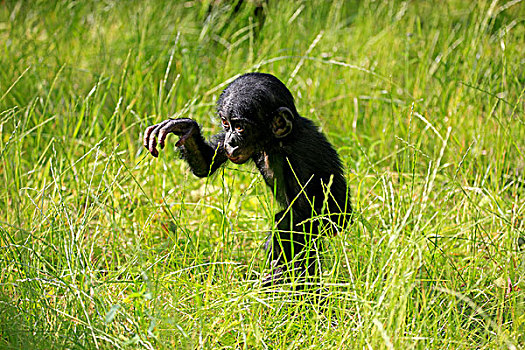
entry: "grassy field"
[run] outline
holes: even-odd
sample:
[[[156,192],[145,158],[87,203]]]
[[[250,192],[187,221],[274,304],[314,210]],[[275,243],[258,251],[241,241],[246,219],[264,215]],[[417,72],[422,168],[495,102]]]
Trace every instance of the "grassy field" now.
[[[525,1],[271,1],[259,12],[249,0],[236,10],[228,1],[5,1],[0,1],[0,263],[0,349],[124,348],[171,349],[499,349],[523,349],[525,340]],[[158,159],[149,156],[140,143],[143,129],[170,116],[192,116],[209,136],[221,128],[213,109],[219,94],[232,78],[247,71],[270,72],[286,83],[295,97],[299,113],[315,121],[338,150],[344,162],[356,216],[354,224],[336,238],[326,240],[327,250],[320,291],[295,291],[292,284],[270,292],[259,285],[265,269],[262,244],[278,206],[253,165],[229,165],[208,180],[196,179],[178,157],[173,135]]]

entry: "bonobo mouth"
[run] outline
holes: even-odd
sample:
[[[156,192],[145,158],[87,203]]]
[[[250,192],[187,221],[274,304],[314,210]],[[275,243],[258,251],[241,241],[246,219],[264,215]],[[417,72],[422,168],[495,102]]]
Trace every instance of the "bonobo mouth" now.
[[[235,157],[227,155],[228,159],[232,162],[236,164],[242,164],[246,162],[249,158],[249,156],[240,155]]]

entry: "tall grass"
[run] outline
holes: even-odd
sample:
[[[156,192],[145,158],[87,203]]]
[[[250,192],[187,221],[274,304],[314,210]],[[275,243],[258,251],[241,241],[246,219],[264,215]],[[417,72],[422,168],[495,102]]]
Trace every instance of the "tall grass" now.
[[[223,1],[97,1],[0,1],[0,176],[5,184],[0,187],[0,348],[267,348],[271,349],[338,348],[439,348],[462,349],[523,348],[525,329],[525,234],[525,147],[525,6],[521,1],[435,2],[328,1],[268,2],[263,23],[254,10],[257,2],[246,2],[235,12],[233,4]],[[273,73],[286,83],[294,95],[300,113],[314,120],[337,148],[346,167],[356,218],[351,228],[326,242],[328,250],[318,298],[287,285],[270,292],[260,286],[264,257],[262,243],[278,207],[254,167],[229,165],[207,181],[194,178],[177,156],[173,139],[158,159],[151,158],[141,146],[142,129],[169,116],[193,116],[208,135],[220,130],[213,108],[219,93],[236,75],[255,70]]]

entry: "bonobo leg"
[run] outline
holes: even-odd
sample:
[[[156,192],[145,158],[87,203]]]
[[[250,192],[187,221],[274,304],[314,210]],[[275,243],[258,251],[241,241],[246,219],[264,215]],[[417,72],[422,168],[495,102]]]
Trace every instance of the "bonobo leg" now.
[[[299,225],[294,225],[291,221],[290,213],[285,214],[285,210],[275,214],[275,221],[277,224],[277,231],[269,235],[266,245],[272,271],[270,275],[263,282],[264,285],[269,285],[281,282],[285,273],[293,270],[296,277],[304,277],[305,275],[314,276],[316,272],[317,258],[317,253],[316,240],[318,237],[317,226],[310,222]]]
[[[223,134],[219,134],[210,142],[205,141],[201,134],[200,127],[194,120],[187,118],[179,118],[177,119],[169,119],[147,128],[144,134],[144,145],[154,157],[158,157],[159,153],[156,147],[158,138],[158,144],[162,150],[165,145],[166,138],[169,133],[173,133],[181,137],[175,145],[181,149],[182,156],[187,162],[195,175],[201,177],[205,177],[211,174],[227,160],[223,147]]]

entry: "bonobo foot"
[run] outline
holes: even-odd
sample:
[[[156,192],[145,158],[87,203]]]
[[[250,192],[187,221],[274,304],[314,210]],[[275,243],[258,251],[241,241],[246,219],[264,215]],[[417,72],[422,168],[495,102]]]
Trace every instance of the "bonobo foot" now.
[[[263,278],[262,285],[262,287],[269,287],[277,285],[283,283],[283,278],[284,268],[281,266],[272,269],[271,272],[267,273]]]
[[[272,268],[270,272],[263,277],[262,286],[265,287],[269,287],[291,282],[297,282],[300,290],[304,287],[304,283],[315,277],[315,266],[309,266],[308,268],[304,266],[304,262],[298,261],[297,262],[288,264],[282,264]]]
[[[304,232],[313,231],[312,227],[301,227],[301,232],[290,231],[290,217],[282,211],[275,215],[275,220],[278,224],[278,231],[269,233],[267,240],[264,246],[268,254],[268,265],[272,271],[263,277],[263,286],[270,286],[295,281],[301,284],[316,278],[320,272],[319,248],[322,243],[320,239]]]
[[[144,145],[154,157],[158,157],[159,152],[156,147],[157,143],[156,137],[158,140],[158,144],[162,150],[164,147],[166,138],[169,133],[173,133],[181,137],[176,144],[177,147],[184,145],[187,139],[193,135],[195,131],[199,130],[198,124],[194,120],[187,118],[179,118],[177,119],[169,119],[155,125],[149,127],[145,130],[144,137]]]

